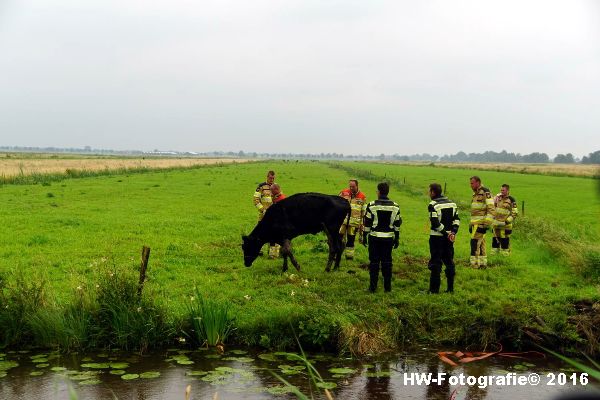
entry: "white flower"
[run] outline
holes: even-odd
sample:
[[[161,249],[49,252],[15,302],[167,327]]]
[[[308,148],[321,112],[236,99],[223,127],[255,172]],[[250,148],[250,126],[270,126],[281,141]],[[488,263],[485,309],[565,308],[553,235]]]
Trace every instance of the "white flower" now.
[[[246,300],[250,300],[251,298],[251,296],[249,295],[244,295],[244,297]]]
[[[177,340],[181,343],[185,343],[186,341],[186,339],[182,337],[179,337]]]
[[[96,284],[96,288],[99,288],[101,286],[98,284]]]
[[[81,290],[79,291],[83,290],[82,286],[77,286],[77,290]]]
[[[195,297],[194,296],[190,296],[190,301],[194,301],[195,299]]]
[[[137,312],[141,312],[142,310],[141,306],[140,308],[139,306],[137,309]]]
[[[290,294],[291,296],[295,296],[295,292],[293,289]]]

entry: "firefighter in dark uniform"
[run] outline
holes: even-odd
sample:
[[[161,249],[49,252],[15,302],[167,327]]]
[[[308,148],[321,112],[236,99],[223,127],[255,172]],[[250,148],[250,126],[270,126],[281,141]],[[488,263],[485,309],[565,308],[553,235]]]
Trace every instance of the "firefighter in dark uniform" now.
[[[447,287],[446,292],[453,292],[454,287],[455,265],[453,260],[454,254],[454,249],[453,245],[460,225],[456,204],[443,195],[440,183],[432,183],[429,187],[429,194],[431,201],[428,206],[429,215],[431,226],[429,244],[431,257],[427,267],[431,270],[430,276],[429,293],[435,294],[439,292],[441,281],[440,276],[443,263],[445,266],[445,273],[447,281]]]
[[[396,249],[399,244],[399,230],[402,222],[399,205],[388,198],[389,188],[389,184],[384,182],[377,185],[377,200],[371,201],[367,207],[364,219],[364,236],[363,245],[368,246],[370,266],[370,282],[369,291],[373,293],[376,289],[378,283],[380,264],[384,282],[384,288],[385,292],[391,292],[392,262],[392,248]]]

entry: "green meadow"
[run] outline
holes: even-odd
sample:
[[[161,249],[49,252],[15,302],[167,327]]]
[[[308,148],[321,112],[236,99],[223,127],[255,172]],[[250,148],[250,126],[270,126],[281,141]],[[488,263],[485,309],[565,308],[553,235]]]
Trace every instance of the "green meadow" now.
[[[334,349],[359,355],[424,344],[446,348],[468,347],[495,348],[497,343],[514,350],[529,347],[532,341],[563,351],[584,350],[590,353],[599,352],[598,309],[600,305],[599,188],[597,179],[368,163],[281,162],[277,161],[200,167],[184,169],[126,171],[76,178],[41,180],[28,184],[6,184],[0,187],[0,311],[0,346],[21,347],[26,346],[57,347],[65,351],[97,347],[145,348],[201,344],[190,321],[190,303],[201,299],[227,308],[234,318],[226,343],[271,348],[292,348],[297,336],[304,347],[312,349]],[[392,293],[368,294],[367,251],[359,245],[355,261],[343,260],[339,271],[325,273],[327,247],[324,234],[303,236],[293,241],[296,256],[303,270],[281,274],[282,260],[257,259],[250,269],[243,266],[240,235],[250,233],[258,220],[251,196],[270,168],[277,172],[277,180],[287,195],[309,191],[336,194],[354,177],[369,199],[373,199],[376,184],[383,179],[391,182],[390,197],[400,203],[403,220],[400,248],[394,252],[394,276]],[[468,268],[468,208],[471,194],[468,177],[478,174],[495,195],[502,183],[510,183],[512,195],[525,204],[525,215],[516,219],[511,258],[490,257],[490,267],[482,271]],[[428,295],[428,246],[427,185],[434,181],[447,185],[447,194],[461,206],[462,227],[456,242],[457,272],[455,294]],[[142,298],[135,297],[141,249],[144,245],[152,248]]]

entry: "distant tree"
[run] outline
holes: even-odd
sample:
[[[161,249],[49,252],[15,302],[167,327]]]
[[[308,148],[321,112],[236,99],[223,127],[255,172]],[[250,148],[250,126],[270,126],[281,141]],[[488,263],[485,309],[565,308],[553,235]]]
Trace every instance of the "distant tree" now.
[[[589,156],[585,156],[583,157],[581,162],[584,164],[600,164],[600,150],[589,154]]]
[[[555,163],[566,164],[570,164],[575,162],[573,155],[570,153],[565,154],[559,154],[554,158],[553,162]]]
[[[549,162],[549,158],[547,154],[545,153],[534,152],[534,153],[529,154],[525,155],[522,157],[522,161],[528,163],[545,163]]]

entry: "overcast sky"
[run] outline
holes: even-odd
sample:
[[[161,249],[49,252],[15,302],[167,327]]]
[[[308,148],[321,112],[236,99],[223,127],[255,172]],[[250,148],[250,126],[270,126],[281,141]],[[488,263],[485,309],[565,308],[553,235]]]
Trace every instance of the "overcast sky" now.
[[[501,151],[587,154],[600,148],[600,2],[575,0],[555,1],[432,1],[250,0],[228,1],[138,0],[0,0],[0,145],[76,147],[153,150],[292,152],[296,153],[395,154]]]

